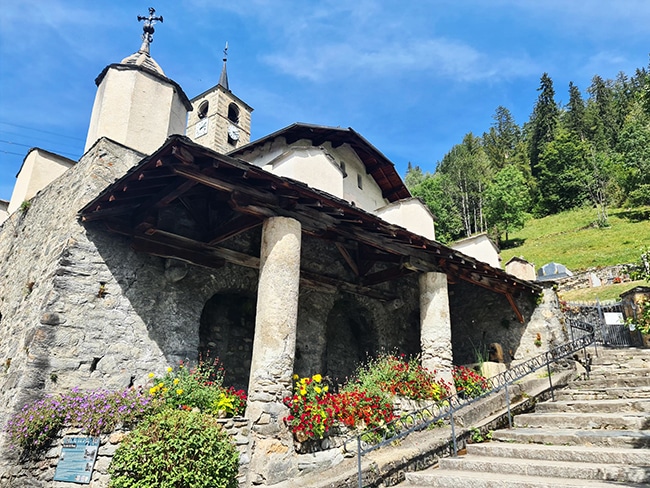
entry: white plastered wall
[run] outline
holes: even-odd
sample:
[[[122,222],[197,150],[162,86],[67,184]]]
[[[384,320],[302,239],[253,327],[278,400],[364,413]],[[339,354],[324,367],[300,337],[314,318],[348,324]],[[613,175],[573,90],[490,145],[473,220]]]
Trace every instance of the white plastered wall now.
[[[151,154],[163,144],[170,134],[185,134],[187,111],[173,85],[157,77],[137,69],[120,69],[109,67],[98,88],[93,107],[85,149],[86,152],[100,137],[106,137],[145,154]]]
[[[364,165],[353,150],[346,144],[334,149],[328,141],[321,146],[315,146],[307,139],[297,141],[289,146],[281,136],[273,141],[240,156],[244,160],[277,175],[294,179],[343,199],[370,213],[389,202],[383,198],[381,189],[371,176],[367,173]],[[361,180],[361,188],[359,188],[357,174]],[[345,171],[341,170],[344,163]]]
[[[496,268],[501,268],[500,257],[498,252],[485,234],[481,234],[455,243],[451,246],[454,249]]]
[[[435,230],[433,217],[427,207],[418,198],[408,198],[391,203],[378,209],[374,212],[377,216],[390,223],[403,227],[412,232],[427,238],[431,240],[435,240]]]
[[[7,211],[10,214],[19,209],[23,202],[30,199],[62,174],[69,168],[74,165],[74,162],[66,158],[35,148],[28,153],[17,177]]]

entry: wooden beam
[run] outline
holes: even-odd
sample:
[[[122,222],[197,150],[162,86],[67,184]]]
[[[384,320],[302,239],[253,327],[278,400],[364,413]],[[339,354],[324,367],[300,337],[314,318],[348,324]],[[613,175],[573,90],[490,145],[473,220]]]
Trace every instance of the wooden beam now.
[[[348,265],[356,276],[359,276],[359,269],[354,259],[350,254],[346,247],[342,243],[336,242],[335,244],[340,253]]]
[[[524,323],[524,319],[522,314],[519,309],[513,297],[510,293],[505,293],[505,295],[512,308],[516,315],[520,323]]]
[[[132,204],[116,206],[112,206],[109,208],[102,208],[102,204],[99,204],[89,213],[82,214],[82,221],[86,222],[118,216],[125,214],[131,214],[140,206],[136,204]],[[106,205],[112,205],[107,202]]]
[[[216,269],[223,267],[226,261],[222,258],[213,256],[209,256],[204,252],[190,250],[167,243],[163,243],[147,237],[141,236],[135,236],[132,242],[132,249],[137,252],[140,252],[164,258],[171,258],[183,261],[195,265]]]
[[[262,221],[258,218],[247,215],[241,215],[222,226],[216,231],[215,236],[208,243],[208,245],[213,246],[221,242],[225,241],[262,224]]]
[[[383,270],[366,276],[361,279],[362,284],[369,286],[381,283],[388,281],[391,281],[413,272],[412,270],[400,265]]]
[[[317,287],[324,284],[333,287],[337,290],[384,301],[391,301],[397,298],[396,294],[389,293],[382,290],[371,288],[366,286],[353,284],[348,282],[318,274],[312,273],[307,271],[301,270],[301,278],[306,286],[312,286]]]
[[[180,179],[166,186],[154,195],[148,198],[145,202],[141,203],[137,212],[134,218],[134,222],[139,222],[153,209],[164,207],[176,199],[184,194],[192,188],[196,186],[197,182]]]
[[[278,205],[279,198],[269,192],[248,187],[234,183],[208,176],[197,170],[191,167],[175,166],[173,171],[178,175],[214,189],[225,192],[237,192],[241,194],[247,195],[253,198],[257,204]]]
[[[211,246],[205,243],[169,232],[151,227],[145,233],[152,241],[174,246],[181,249],[186,249],[190,251],[203,252],[207,254],[221,258],[231,263],[242,266],[257,269],[259,268],[259,258],[226,248]]]

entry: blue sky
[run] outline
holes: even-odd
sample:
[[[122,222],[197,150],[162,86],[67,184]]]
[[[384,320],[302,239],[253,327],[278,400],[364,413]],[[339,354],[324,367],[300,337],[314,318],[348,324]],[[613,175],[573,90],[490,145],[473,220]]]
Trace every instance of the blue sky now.
[[[93,81],[106,65],[117,62],[140,48],[141,24],[135,19],[153,5],[165,21],[157,26],[151,54],[168,76],[180,84],[190,99],[217,83],[224,44],[229,41],[228,70],[231,90],[254,108],[251,136],[256,139],[292,123],[299,122],[354,128],[391,159],[403,176],[409,161],[429,171],[469,131],[479,135],[488,130],[497,106],[506,106],[520,125],[528,120],[536,99],[540,76],[547,71],[554,81],[557,102],[568,101],[568,82],[575,82],[584,94],[594,74],[613,79],[620,70],[631,76],[636,68],[647,66],[650,49],[650,0],[434,0],[242,0],[229,2],[212,0],[122,0],[102,1],[72,0],[4,0],[0,9],[0,199],[10,199],[15,176],[29,147],[40,147],[78,160],[82,153],[96,87]]]

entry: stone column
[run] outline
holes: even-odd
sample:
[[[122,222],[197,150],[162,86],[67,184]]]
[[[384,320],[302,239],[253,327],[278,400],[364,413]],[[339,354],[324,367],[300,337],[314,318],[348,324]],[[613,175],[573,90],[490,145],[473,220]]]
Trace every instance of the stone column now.
[[[453,359],[451,337],[451,327],[447,281],[447,277],[445,273],[428,272],[421,274],[419,278],[420,294],[420,306],[422,365],[431,371],[436,371],[437,375],[450,383],[453,392],[452,364]]]
[[[294,218],[274,217],[266,220],[263,224],[255,331],[246,415],[252,423],[252,439],[254,444],[249,473],[249,484],[273,484],[291,477],[296,469],[292,462],[293,443],[291,434],[281,420],[289,412],[281,400],[292,393],[292,379],[295,351],[300,272],[301,226]]]

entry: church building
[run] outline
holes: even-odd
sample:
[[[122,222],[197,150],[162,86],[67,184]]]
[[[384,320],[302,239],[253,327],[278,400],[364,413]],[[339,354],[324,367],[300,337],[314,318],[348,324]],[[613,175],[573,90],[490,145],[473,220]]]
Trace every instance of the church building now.
[[[452,365],[475,362],[476,347],[498,341],[509,354],[508,362],[537,354],[533,325],[539,320],[541,287],[435,241],[434,218],[424,204],[410,194],[391,161],[354,129],[296,123],[251,142],[252,107],[230,91],[225,56],[219,82],[191,100],[151,57],[150,49],[156,18],[152,9],[145,23],[142,44],[138,51],[99,73],[84,155],[75,162],[36,148],[25,158],[0,236],[0,357],[5,369],[0,378],[0,423],[34,398],[75,387],[118,389],[145,383],[148,372],[160,373],[186,359],[196,363],[199,355],[219,357],[226,370],[226,383],[247,390],[251,451],[247,466],[249,484],[270,485],[299,474],[292,438],[282,420],[286,409],[281,400],[292,391],[292,376],[320,373],[337,382],[349,377],[360,362],[385,350],[420,356],[424,365],[450,381]],[[560,325],[543,336],[545,342],[562,342]],[[11,459],[4,439],[0,441],[0,458]]]

